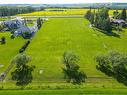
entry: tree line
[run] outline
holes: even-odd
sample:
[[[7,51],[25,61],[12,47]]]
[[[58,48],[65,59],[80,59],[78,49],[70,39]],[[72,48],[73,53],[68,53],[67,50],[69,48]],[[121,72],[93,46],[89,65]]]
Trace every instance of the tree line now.
[[[6,16],[12,16],[18,14],[27,13],[31,13],[31,12],[43,10],[43,8],[36,8],[28,6],[24,7],[13,7],[4,6],[0,7],[0,15],[1,17]]]
[[[108,12],[109,12],[109,9],[105,8],[100,9],[97,10],[97,12],[95,9],[93,13],[91,9],[87,11],[86,15],[85,13],[85,18],[87,18],[90,22],[91,24],[95,26],[95,27],[108,32],[111,32],[112,28],[111,23],[110,25],[110,20]]]

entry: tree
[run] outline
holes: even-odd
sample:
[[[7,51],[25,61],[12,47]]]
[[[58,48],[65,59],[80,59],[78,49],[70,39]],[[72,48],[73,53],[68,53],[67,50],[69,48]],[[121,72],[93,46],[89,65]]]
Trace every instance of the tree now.
[[[92,24],[94,24],[94,13],[91,12],[91,9],[87,11],[85,15],[85,18],[89,20],[91,23]]]
[[[122,83],[127,86],[127,54],[125,53],[121,53],[114,51],[111,52],[107,55],[102,55],[97,57],[96,60],[98,63],[98,65],[96,66],[98,70],[102,71],[104,73],[109,76],[114,77],[118,82]]]
[[[2,22],[0,25],[0,31],[2,31],[5,27],[5,26]]]
[[[94,24],[94,13],[91,13],[90,20],[91,24]]]
[[[1,39],[1,44],[5,44],[6,43],[6,39],[7,38],[3,37]]]
[[[37,25],[38,29],[40,29],[42,25],[42,21],[39,17],[37,20]]]
[[[64,76],[65,74],[65,79],[67,79],[67,82],[71,82],[75,84],[82,84],[80,83],[85,82],[86,77],[87,78],[85,73],[79,70],[80,66],[79,68],[79,65],[75,64],[79,61],[79,58],[77,56],[70,52],[65,52],[63,55],[63,63],[65,66],[65,68],[63,68]]]
[[[108,9],[106,8],[104,8],[100,10],[96,13],[94,25],[95,25],[95,27],[100,29],[106,31],[106,33],[111,32],[112,31],[112,27],[110,23],[110,17],[109,19]]]
[[[127,13],[126,15],[126,9],[123,9],[121,15],[121,19],[122,19],[126,21],[126,17]]]
[[[121,14],[117,11],[119,10],[117,10],[113,12],[113,18],[116,19],[120,19],[121,18]]]
[[[40,8],[37,8],[28,6],[24,7],[26,6],[22,7],[18,7],[6,6],[1,6],[0,9],[0,14],[1,18],[3,16],[12,16],[18,14],[26,13],[30,13],[36,11],[40,11],[38,9]]]
[[[12,77],[12,80],[17,81],[16,84],[18,86],[24,87],[30,83],[31,83],[33,78],[32,73],[34,70],[35,66],[29,66],[28,63],[31,59],[30,57],[24,54],[20,54],[18,55],[17,55],[13,61],[16,65],[16,69],[11,73]]]
[[[112,28],[110,21],[110,18],[105,19],[105,20],[104,24],[105,22],[104,26],[104,30],[110,32],[111,32]]]
[[[88,10],[85,15],[85,18],[89,20],[91,16],[91,10]]]

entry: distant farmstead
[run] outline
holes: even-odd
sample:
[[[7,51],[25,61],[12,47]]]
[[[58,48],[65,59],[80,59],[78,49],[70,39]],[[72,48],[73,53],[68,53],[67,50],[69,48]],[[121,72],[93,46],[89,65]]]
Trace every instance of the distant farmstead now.
[[[0,22],[1,26],[2,24],[6,27],[2,30],[7,31],[14,33],[11,35],[11,38],[14,38],[18,36],[22,36],[24,38],[32,38],[36,31],[37,33],[38,29],[36,21],[33,26],[28,26],[26,25],[26,21],[23,19],[19,17],[16,18],[11,20]]]

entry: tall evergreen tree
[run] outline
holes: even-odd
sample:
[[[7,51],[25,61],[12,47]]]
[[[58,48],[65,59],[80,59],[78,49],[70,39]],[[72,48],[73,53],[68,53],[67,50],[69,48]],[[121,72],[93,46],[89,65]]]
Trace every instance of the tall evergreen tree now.
[[[37,21],[37,25],[38,29],[40,29],[42,25],[42,21],[41,18],[38,18]]]
[[[96,25],[94,26],[102,30],[109,32],[111,32],[112,28],[111,23],[110,25],[110,20],[108,12],[108,9],[106,8],[102,8],[104,9],[98,10],[100,11],[96,13],[94,25]]]
[[[88,20],[92,23],[90,24],[94,24],[94,13],[91,12],[90,20]]]
[[[88,10],[85,15],[85,18],[89,20],[91,16],[91,10]]]
[[[126,9],[123,9],[121,15],[121,19],[126,20],[127,16],[126,11]]]
[[[88,10],[86,14],[85,13],[85,18],[89,20],[91,24],[94,24],[94,13],[90,10],[92,9]]]
[[[121,14],[117,11],[119,10],[115,10],[113,13],[113,18],[116,19],[120,19],[121,18]]]

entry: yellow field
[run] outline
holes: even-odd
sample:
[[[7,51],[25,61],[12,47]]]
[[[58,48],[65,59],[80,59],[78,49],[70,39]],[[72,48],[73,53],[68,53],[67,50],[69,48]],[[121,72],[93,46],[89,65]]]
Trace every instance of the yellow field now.
[[[44,11],[35,12],[26,14],[19,14],[19,16],[59,16],[64,15],[62,16],[67,15],[84,15],[87,11],[89,9],[61,9],[63,11],[51,11],[54,10],[60,10],[60,9],[56,9],[52,8],[54,9],[47,9]]]
[[[74,15],[83,15],[90,9],[69,9],[55,8],[50,9],[52,8],[48,9],[45,9],[45,11],[40,11],[31,13],[23,14],[18,14],[18,16],[61,16]],[[113,15],[113,11],[115,10],[110,10],[109,13],[111,15]],[[121,11],[120,9],[119,11]],[[92,9],[92,11],[93,11],[93,10]],[[96,9],[96,11],[97,11],[97,10]]]

